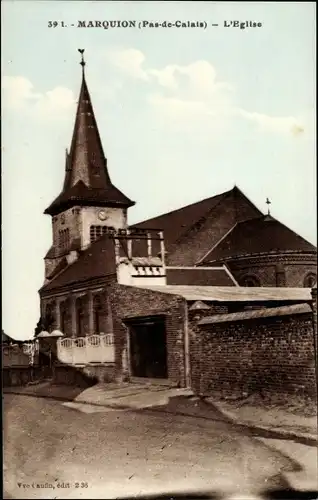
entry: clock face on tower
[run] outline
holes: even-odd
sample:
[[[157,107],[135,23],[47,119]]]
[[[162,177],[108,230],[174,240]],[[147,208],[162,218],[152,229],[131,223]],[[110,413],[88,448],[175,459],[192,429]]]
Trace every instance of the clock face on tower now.
[[[100,210],[98,213],[98,217],[101,221],[105,221],[107,219],[107,215],[105,210]]]

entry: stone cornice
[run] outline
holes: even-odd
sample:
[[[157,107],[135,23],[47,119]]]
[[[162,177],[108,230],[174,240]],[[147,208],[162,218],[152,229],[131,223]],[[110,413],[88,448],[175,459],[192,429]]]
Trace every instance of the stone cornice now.
[[[230,264],[232,266],[248,264],[250,265],[265,264],[269,264],[273,265],[279,262],[285,262],[293,264],[302,263],[308,263],[313,265],[317,265],[317,256],[316,252],[304,252],[302,253],[297,251],[293,252],[278,253],[274,253],[252,254],[233,257],[228,258],[222,260],[222,262]],[[221,261],[210,261],[214,264]]]
[[[59,287],[45,291],[39,292],[41,299],[45,299],[52,298],[64,295],[71,293],[74,293],[91,290],[93,287],[106,285],[113,281],[114,278],[115,280],[117,275],[113,274],[109,275],[103,277],[90,279],[80,282],[69,284],[65,286]]]

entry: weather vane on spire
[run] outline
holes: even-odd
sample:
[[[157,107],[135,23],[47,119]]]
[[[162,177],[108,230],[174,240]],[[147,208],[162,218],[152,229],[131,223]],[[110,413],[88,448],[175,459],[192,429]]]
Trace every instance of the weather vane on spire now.
[[[266,203],[268,207],[268,215],[270,215],[270,206],[271,202],[268,197],[267,199],[266,197]]]
[[[84,53],[85,49],[78,49],[78,50],[81,54],[82,59],[81,60],[80,64],[82,67],[84,71],[84,67],[86,63],[85,64],[84,57]]]

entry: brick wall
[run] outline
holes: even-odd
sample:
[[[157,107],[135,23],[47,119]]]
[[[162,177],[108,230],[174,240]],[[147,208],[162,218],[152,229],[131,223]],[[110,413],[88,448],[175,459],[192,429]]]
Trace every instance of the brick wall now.
[[[203,327],[195,326],[195,321],[191,322],[190,344],[192,385],[195,391],[204,394],[222,393],[224,395],[240,395],[256,392],[287,395],[297,393],[314,397],[316,393],[314,361],[313,332],[312,314],[306,313],[292,316],[253,319],[228,323],[211,324]]]
[[[233,275],[239,284],[242,285],[245,277],[250,276],[254,277],[259,281],[259,286],[276,287],[276,267],[275,263],[262,263],[255,265],[244,259],[244,263],[239,263],[233,266],[229,263],[229,267]]]
[[[127,328],[122,321],[128,318],[141,317],[162,314],[166,316],[167,354],[168,378],[174,383],[180,386],[184,386],[185,382],[184,349],[184,334],[185,310],[186,302],[182,298],[157,292],[121,285],[114,284],[110,287],[109,292],[113,317],[113,325],[115,338],[116,358],[116,363],[118,378],[123,371],[123,353],[127,347]]]
[[[310,264],[306,262],[302,264],[299,263],[295,264],[290,264],[285,266],[286,274],[286,279],[290,287],[303,287],[305,278],[309,273],[317,274],[316,256],[314,256],[312,260],[314,261]]]
[[[313,323],[314,338],[315,352],[316,373],[317,381],[317,385],[318,383],[318,372],[317,374],[318,366],[318,347],[317,326],[317,284],[312,290],[312,307],[313,313],[312,317]]]
[[[62,213],[53,217],[52,221],[53,241],[53,245],[58,253],[59,245],[59,231],[68,228],[70,233],[70,244],[75,239],[79,238],[81,229],[80,220],[80,207],[74,207],[66,210]]]
[[[228,313],[228,306],[223,304],[211,304],[210,308],[210,312],[213,314],[224,314]]]
[[[255,276],[259,281],[261,286],[276,286],[299,287],[303,287],[305,276],[310,272],[317,274],[316,257],[314,254],[311,260],[302,261],[297,259],[295,255],[295,262],[290,261],[284,262],[278,257],[273,256],[270,260],[266,254],[265,256],[254,257],[241,259],[237,259],[232,262],[228,262],[227,264],[231,272],[240,285],[242,284],[244,277],[248,275]],[[282,270],[284,273],[284,285],[282,282],[278,284],[277,279],[281,274]]]
[[[186,268],[172,268],[166,267],[166,284],[171,285],[184,285],[207,286],[236,286],[230,275],[222,267],[218,269],[214,268],[209,269],[198,267],[190,269]]]

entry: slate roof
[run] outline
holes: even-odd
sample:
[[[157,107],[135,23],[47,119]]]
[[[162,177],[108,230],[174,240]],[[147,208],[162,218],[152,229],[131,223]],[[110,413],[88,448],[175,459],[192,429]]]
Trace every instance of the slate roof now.
[[[237,312],[238,313],[222,314],[208,316],[200,320],[198,324],[202,326],[207,325],[226,322],[240,321],[259,318],[273,317],[299,314],[312,313],[312,310],[309,304],[294,304],[292,305],[284,306],[247,311]]]
[[[166,260],[167,264],[177,266],[192,266],[201,261],[212,246],[223,236],[222,229],[222,225],[224,222],[225,228],[231,219],[233,225],[237,222],[261,215],[261,213],[257,208],[242,192],[237,186],[228,191],[212,197],[151,219],[144,221],[133,226],[138,228],[163,230],[166,250],[168,255]],[[218,222],[222,220],[221,212],[227,214],[228,210],[228,221]],[[215,218],[212,216],[215,212]]]
[[[46,292],[58,288],[92,279],[104,277],[116,273],[114,242],[112,238],[108,235],[104,235],[98,240],[84,251],[80,252],[78,259],[72,263],[63,271],[59,274],[50,282],[43,286],[40,290],[40,292]]]
[[[316,252],[316,248],[310,243],[280,222],[271,216],[266,215],[235,224],[233,228],[210,252],[204,259],[204,263],[216,262],[247,255],[275,252],[288,252],[292,251],[303,252]]]
[[[304,288],[252,287],[254,288],[231,286],[227,287],[171,285],[161,285],[153,286],[141,285],[137,287],[163,293],[182,296],[189,301],[197,301],[197,300],[217,302],[251,302],[274,301],[298,301],[303,302],[312,300],[311,293],[311,289]]]
[[[46,254],[44,258],[47,259],[53,259],[58,256],[60,256],[59,249],[55,249],[54,245],[52,245]],[[67,253],[71,251],[78,250],[82,249],[81,248],[81,242],[80,238],[77,238],[73,240]]]
[[[129,207],[135,204],[119,190],[111,184],[105,188],[94,188],[86,186],[83,181],[80,180],[73,186],[59,195],[46,210],[45,213],[48,214],[53,215],[62,211],[75,205],[84,206],[108,206]]]
[[[54,269],[47,277],[50,280],[55,276],[58,274],[68,266],[68,262],[66,258],[64,257],[58,264]]]

